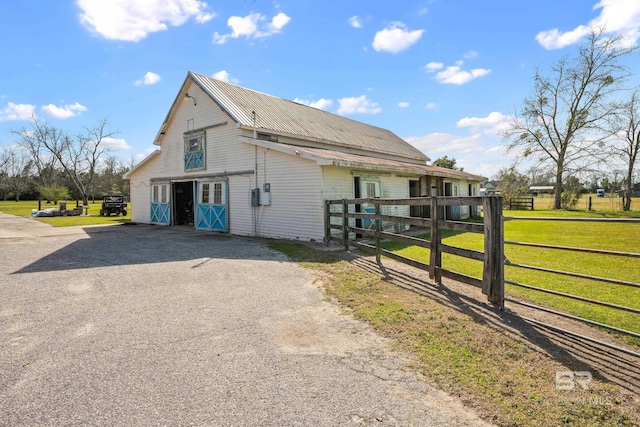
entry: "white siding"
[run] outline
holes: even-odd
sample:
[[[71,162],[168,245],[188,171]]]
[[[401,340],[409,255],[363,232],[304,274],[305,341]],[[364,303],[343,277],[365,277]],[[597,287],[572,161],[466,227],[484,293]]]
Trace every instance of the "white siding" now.
[[[267,206],[262,206],[252,209],[256,216],[257,235],[265,237],[298,239],[307,240],[322,240],[324,236],[322,186],[322,169],[313,161],[267,149],[257,148],[258,166],[258,187],[262,193],[264,182],[269,183],[271,188],[271,204]],[[254,177],[252,186],[256,186]]]

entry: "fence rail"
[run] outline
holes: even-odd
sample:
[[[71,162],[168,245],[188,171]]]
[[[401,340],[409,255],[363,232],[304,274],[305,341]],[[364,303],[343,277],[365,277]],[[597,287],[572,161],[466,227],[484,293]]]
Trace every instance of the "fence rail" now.
[[[480,288],[492,304],[503,307],[504,301],[504,284],[502,198],[497,197],[421,197],[406,199],[378,199],[366,198],[331,200],[325,201],[325,241],[340,241],[348,251],[351,244],[375,251],[378,264],[383,255],[426,271],[431,279],[440,285],[442,277],[449,278]],[[442,229],[484,234],[484,251],[478,251],[442,244],[440,234]],[[483,266],[482,280],[450,270],[442,266],[442,252],[482,262]],[[383,239],[419,246],[430,250],[429,262],[416,261],[383,249],[380,244]],[[484,213],[483,224],[447,220],[445,208],[454,206],[482,206]],[[383,213],[382,208],[389,206],[429,206],[430,218],[421,218]],[[396,227],[400,225],[413,225],[430,230],[430,239],[421,239],[396,232],[390,232],[384,229],[385,223]],[[362,206],[373,206],[373,212],[362,212]],[[367,243],[358,239],[365,237],[376,241]],[[332,218],[340,223],[332,222]]]
[[[492,304],[502,308],[505,300],[510,302],[550,313],[587,324],[599,327],[640,339],[639,333],[505,296],[505,284],[535,292],[633,314],[640,315],[640,309],[606,302],[552,289],[546,289],[535,284],[505,280],[505,267],[530,270],[559,276],[604,283],[610,286],[623,286],[640,289],[640,284],[628,281],[511,262],[505,256],[504,249],[506,245],[529,247],[538,250],[570,251],[628,258],[640,258],[639,253],[504,240],[504,221],[547,221],[621,223],[632,224],[640,223],[640,219],[521,217],[504,217],[501,197],[490,196],[486,197],[427,197],[404,199],[371,199],[367,198],[332,200],[325,201],[325,240],[342,242],[346,251],[352,245],[374,251],[379,264],[382,255],[428,272],[431,279],[440,285],[442,277],[451,279],[480,288]],[[440,230],[450,230],[484,234],[484,251],[459,248],[445,244],[441,241]],[[446,268],[442,263],[442,253],[451,254],[483,263],[482,278],[472,277]],[[382,240],[394,241],[429,249],[429,261],[408,258],[380,247]],[[447,220],[446,206],[482,206],[483,212],[482,223]],[[393,215],[382,210],[390,206],[418,206],[429,207],[430,218],[419,218],[402,215]],[[401,233],[401,226],[416,226],[430,231],[429,240]],[[545,324],[537,320],[537,324],[558,329],[556,325]],[[369,207],[365,212],[363,206]]]

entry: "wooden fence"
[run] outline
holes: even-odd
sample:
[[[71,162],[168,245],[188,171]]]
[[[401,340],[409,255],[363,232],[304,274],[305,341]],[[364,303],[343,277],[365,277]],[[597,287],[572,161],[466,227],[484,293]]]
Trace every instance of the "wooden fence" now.
[[[442,276],[480,288],[492,304],[503,309],[505,300],[522,306],[574,320],[640,339],[640,334],[627,330],[505,296],[505,284],[576,301],[640,315],[640,309],[605,302],[540,287],[535,284],[520,283],[505,279],[505,266],[544,273],[551,273],[561,277],[570,277],[632,288],[640,288],[640,284],[620,280],[509,262],[504,255],[504,244],[552,250],[592,253],[619,257],[640,258],[640,253],[630,253],[504,240],[504,220],[516,221],[521,220],[545,221],[608,222],[640,223],[638,219],[547,218],[541,217],[503,217],[502,198],[494,196],[484,197],[436,197],[401,199],[356,199],[326,200],[325,205],[325,242],[337,241],[343,244],[346,251],[352,245],[375,251],[377,262],[381,262],[382,255],[426,271],[431,279],[440,285]],[[440,229],[484,234],[484,251],[479,251],[455,247],[442,243]],[[442,252],[482,262],[483,267],[482,279],[449,270],[442,263]],[[400,242],[429,249],[428,262],[407,258],[381,247],[381,240]],[[450,206],[469,206],[469,212],[475,212],[474,207],[482,206],[483,213],[482,223],[446,220]],[[630,354],[640,358],[638,353],[533,319],[526,319],[532,323]],[[430,212],[430,218],[409,217],[410,208],[403,209],[408,215],[391,215],[389,207],[402,207],[423,206],[422,212]],[[430,240],[414,237],[400,230],[399,225],[411,225],[430,230]]]
[[[427,271],[431,279],[440,285],[442,277],[453,279],[480,288],[492,304],[503,307],[504,301],[504,266],[502,198],[498,197],[423,197],[425,198],[391,199],[366,198],[333,200],[325,200],[325,242],[338,241],[344,245],[345,250],[349,250],[351,244],[375,251],[378,264],[382,255]],[[440,233],[442,229],[484,234],[484,251],[478,251],[450,246],[442,243]],[[483,273],[480,279],[447,269],[442,264],[442,253],[447,253],[483,262]],[[404,257],[381,247],[382,239],[401,242],[426,248],[430,250],[429,262],[418,261]],[[447,220],[447,207],[468,206],[470,211],[476,211],[475,206],[483,206],[483,223],[478,223]],[[430,218],[421,218],[383,213],[383,207],[394,207],[429,206]],[[430,241],[399,233],[398,225],[413,225],[430,230]],[[369,207],[363,212],[362,206]]]

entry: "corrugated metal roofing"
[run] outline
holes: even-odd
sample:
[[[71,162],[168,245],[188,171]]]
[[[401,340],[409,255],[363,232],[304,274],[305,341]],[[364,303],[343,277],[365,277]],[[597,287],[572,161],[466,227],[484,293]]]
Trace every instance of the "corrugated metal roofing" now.
[[[259,145],[287,151],[293,150],[308,155],[312,158],[328,160],[332,162],[334,166],[345,167],[365,167],[369,166],[373,168],[380,169],[395,170],[399,172],[412,173],[423,175],[437,176],[447,178],[463,179],[473,181],[482,181],[487,178],[458,170],[454,170],[437,166],[421,165],[393,160],[383,159],[354,154],[334,150],[306,147],[294,147],[279,143],[262,141],[259,141]]]
[[[248,128],[254,125],[252,111],[256,112],[256,127],[303,138],[309,138],[337,146],[349,147],[377,153],[383,153],[403,157],[414,162],[427,163],[428,157],[410,144],[388,130],[363,123],[308,106],[220,81],[197,73],[189,72],[189,76],[206,92],[235,120]]]

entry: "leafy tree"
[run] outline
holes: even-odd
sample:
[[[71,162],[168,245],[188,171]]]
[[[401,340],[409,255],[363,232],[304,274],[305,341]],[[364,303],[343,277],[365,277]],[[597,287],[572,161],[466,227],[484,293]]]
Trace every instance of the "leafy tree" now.
[[[612,95],[619,87],[627,71],[620,63],[621,58],[632,53],[634,48],[622,47],[621,37],[604,38],[602,29],[593,29],[587,42],[581,45],[575,58],[566,56],[551,66],[550,75],[546,75],[539,69],[535,71],[532,93],[524,101],[520,114],[512,116],[511,124],[504,135],[511,139],[507,149],[515,151],[519,159],[534,158],[544,165],[551,165],[555,169],[554,208],[561,208],[561,198],[565,173],[573,173],[598,160],[597,154],[609,134],[603,131],[603,119],[615,111],[615,105],[610,100]]]
[[[41,196],[47,200],[57,204],[59,200],[64,200],[69,199],[69,192],[67,187],[60,185],[54,185],[50,186],[40,186],[40,192]]]
[[[449,169],[462,171],[465,168],[457,167],[456,168],[456,164],[457,160],[454,158],[449,158],[446,155],[437,159],[432,162],[432,165]]]
[[[511,198],[523,196],[529,194],[529,186],[530,186],[528,177],[520,173],[513,167],[499,169],[501,170],[492,179],[499,182],[498,189],[500,191],[500,195],[508,202]]]

